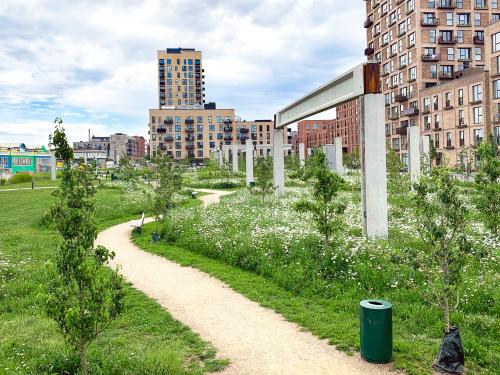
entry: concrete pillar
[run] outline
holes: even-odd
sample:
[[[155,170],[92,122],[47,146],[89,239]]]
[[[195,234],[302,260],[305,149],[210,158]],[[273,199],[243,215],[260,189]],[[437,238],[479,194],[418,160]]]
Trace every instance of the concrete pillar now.
[[[419,126],[409,126],[408,129],[408,168],[410,179],[410,183],[413,188],[413,183],[417,183],[420,177],[421,170],[420,149],[420,130]]]
[[[51,164],[51,180],[54,181],[57,179],[57,175],[56,170],[57,166],[56,165],[56,158],[54,153],[52,153],[51,156],[50,160]]]
[[[238,172],[238,146],[237,144],[233,144],[232,147],[232,165],[233,173],[237,174]]]
[[[222,167],[224,164],[223,157],[223,153],[222,146],[220,146],[217,151],[217,155],[219,167]]]
[[[312,155],[312,148],[307,148],[307,155],[310,156]]]
[[[336,167],[335,156],[335,146],[332,144],[327,144],[323,146],[323,151],[325,155],[326,161],[328,167],[331,171],[335,171]]]
[[[223,152],[223,156],[224,164],[230,163],[229,162],[229,156],[230,147],[228,146],[222,148]]]
[[[422,158],[423,166],[426,170],[430,168],[430,137],[428,136],[422,136],[421,139],[421,146]]]
[[[283,142],[283,135],[284,131],[281,127],[281,129],[274,129],[273,140],[273,181],[275,186],[278,193],[284,192],[285,188],[285,176],[284,165]]]
[[[334,141],[335,149],[335,170],[337,174],[341,176],[344,175],[343,156],[343,142],[341,137],[337,137]]]
[[[388,232],[387,178],[386,161],[386,152],[384,106],[384,98],[382,94],[370,94],[363,96],[360,100],[361,119],[360,124],[360,156],[362,172],[362,193],[363,227],[364,234],[369,238],[388,238]]]
[[[251,183],[254,182],[253,168],[254,156],[254,148],[252,143],[247,141],[246,146],[245,144],[246,164],[246,183],[249,187]]]
[[[298,147],[299,149],[299,164],[302,169],[305,165],[305,144],[303,143],[299,143]]]

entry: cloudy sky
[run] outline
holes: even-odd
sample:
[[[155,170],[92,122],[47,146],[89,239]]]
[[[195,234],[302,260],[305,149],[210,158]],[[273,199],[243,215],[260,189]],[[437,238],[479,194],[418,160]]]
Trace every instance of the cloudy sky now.
[[[54,0],[0,0],[0,142],[24,142],[28,144],[46,144],[54,117],[62,116],[71,141],[86,139],[89,127],[94,135],[108,135],[113,132],[147,135],[147,109],[157,107],[156,51],[170,47],[195,48],[202,51],[206,80],[206,100],[217,102],[218,107],[235,108],[237,115],[247,120],[269,118],[283,106],[364,59],[364,2],[358,0]]]

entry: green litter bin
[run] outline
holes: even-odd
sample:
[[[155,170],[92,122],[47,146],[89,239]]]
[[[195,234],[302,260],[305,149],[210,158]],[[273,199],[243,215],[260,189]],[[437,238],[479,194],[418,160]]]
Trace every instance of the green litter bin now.
[[[392,311],[392,305],[388,301],[371,299],[373,300],[364,300],[360,302],[360,338],[361,356],[369,362],[378,363],[386,363],[391,362],[393,355]]]

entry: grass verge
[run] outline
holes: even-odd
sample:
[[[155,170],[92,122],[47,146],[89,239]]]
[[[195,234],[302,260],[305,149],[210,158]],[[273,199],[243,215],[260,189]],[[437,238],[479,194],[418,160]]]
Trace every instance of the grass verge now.
[[[54,322],[45,316],[39,297],[45,283],[44,263],[54,255],[58,238],[57,233],[49,227],[40,224],[40,219],[48,208],[52,199],[51,190],[5,191],[0,196],[1,207],[0,216],[0,313],[0,374],[77,374],[78,357],[67,347]],[[219,370],[226,366],[227,361],[216,359],[213,347],[177,321],[156,302],[128,284],[125,313],[108,328],[89,349],[90,374],[163,374],[196,375]],[[99,189],[95,200],[100,229],[140,216],[142,207],[124,202],[119,189]],[[201,204],[193,200],[189,200],[189,205]]]

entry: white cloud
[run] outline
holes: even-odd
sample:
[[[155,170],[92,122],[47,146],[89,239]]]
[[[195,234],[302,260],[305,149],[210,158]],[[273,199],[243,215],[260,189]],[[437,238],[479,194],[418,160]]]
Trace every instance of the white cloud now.
[[[63,2],[56,0],[1,0],[0,6],[0,111],[11,117],[0,119],[0,141],[7,136],[4,130],[11,118],[39,121],[40,114],[81,113],[93,122],[117,131],[118,125],[140,134],[146,133],[147,109],[157,106],[156,50],[168,47],[190,47],[203,50],[207,100],[217,102],[219,106],[235,108],[238,114],[248,119],[271,117],[276,110],[364,59],[365,32],[362,26],[365,4],[342,0],[169,0],[112,0]],[[30,105],[34,102],[42,103],[36,110]]]

